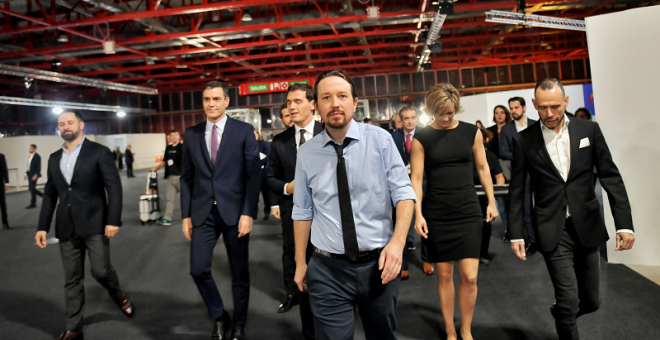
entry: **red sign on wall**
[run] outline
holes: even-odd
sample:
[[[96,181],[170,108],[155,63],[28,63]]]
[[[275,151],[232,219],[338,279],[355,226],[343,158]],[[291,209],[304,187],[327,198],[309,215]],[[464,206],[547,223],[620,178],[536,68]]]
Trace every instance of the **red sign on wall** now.
[[[313,79],[300,79],[296,80],[274,81],[248,84],[241,84],[239,87],[239,95],[248,95],[268,93],[286,92],[289,86],[296,83],[302,83],[313,84]]]

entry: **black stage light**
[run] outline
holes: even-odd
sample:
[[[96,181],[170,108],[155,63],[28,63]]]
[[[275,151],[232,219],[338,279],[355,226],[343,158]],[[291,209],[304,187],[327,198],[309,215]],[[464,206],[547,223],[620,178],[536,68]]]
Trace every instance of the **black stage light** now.
[[[440,14],[451,15],[455,14],[454,13],[454,1],[452,0],[433,0],[431,3],[431,8],[437,12],[440,12]]]
[[[441,53],[442,51],[442,42],[440,41],[436,41],[436,42],[429,46],[431,51],[431,52],[436,53]]]

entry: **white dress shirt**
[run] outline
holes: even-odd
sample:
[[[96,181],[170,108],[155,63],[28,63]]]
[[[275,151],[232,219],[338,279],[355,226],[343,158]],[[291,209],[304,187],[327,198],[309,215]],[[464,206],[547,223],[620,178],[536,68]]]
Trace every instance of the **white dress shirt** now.
[[[29,156],[27,165],[28,167],[28,171],[29,171],[33,157],[34,157],[34,153],[30,153]]]
[[[518,133],[524,130],[528,127],[528,118],[525,116],[524,120],[522,120],[522,124],[518,124],[520,123],[518,121],[514,121],[514,124]]]
[[[206,123],[206,127],[204,135],[210,158],[213,159],[213,155],[211,153],[212,147],[211,143],[212,139],[213,124],[217,126],[216,131],[218,143],[218,151],[220,146],[222,137],[227,120],[227,115],[225,114],[221,120],[214,124],[207,119]]]

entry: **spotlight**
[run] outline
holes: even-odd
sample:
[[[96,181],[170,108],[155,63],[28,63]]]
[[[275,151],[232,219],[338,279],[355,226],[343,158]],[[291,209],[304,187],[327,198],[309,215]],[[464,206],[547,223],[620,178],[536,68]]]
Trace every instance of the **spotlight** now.
[[[57,115],[60,115],[63,111],[63,109],[59,107],[54,107],[56,108],[53,108],[52,112]]]
[[[427,114],[424,114],[420,115],[419,119],[422,124],[425,125],[429,122],[429,116]]]
[[[253,20],[251,16],[247,11],[242,17],[241,21],[245,21],[246,22],[251,21]]]
[[[67,36],[65,35],[67,34],[62,34],[58,37],[57,41],[63,43],[69,42],[69,40]]]
[[[24,80],[24,84],[26,89],[29,89],[31,86],[33,82],[33,78],[25,77]]]
[[[285,45],[284,50],[288,51],[293,50],[293,47],[289,45]]]
[[[123,111],[118,111],[117,114],[117,116],[121,118],[126,116],[126,113]]]
[[[431,2],[431,8],[437,12],[441,14],[449,15],[453,15],[454,13],[454,0],[439,0]]]

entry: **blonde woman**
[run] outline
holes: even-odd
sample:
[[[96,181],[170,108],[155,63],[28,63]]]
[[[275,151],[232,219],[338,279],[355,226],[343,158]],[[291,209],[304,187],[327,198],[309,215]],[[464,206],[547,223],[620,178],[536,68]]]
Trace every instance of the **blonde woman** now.
[[[461,310],[462,324],[459,331],[463,340],[472,340],[471,325],[477,293],[477,277],[479,262],[483,214],[474,187],[472,159],[474,159],[479,178],[488,196],[487,221],[491,221],[498,216],[493,190],[492,182],[484,148],[483,135],[475,125],[454,120],[454,115],[461,111],[458,91],[451,84],[438,84],[429,91],[426,98],[426,107],[436,120],[414,136],[411,154],[411,179],[417,198],[415,209],[416,217],[415,230],[423,237],[427,239],[429,261],[435,264],[438,277],[438,292],[448,340],[457,340],[457,333],[453,319],[455,292],[453,280],[453,262],[457,261],[460,274],[460,285],[458,291],[458,302]],[[424,170],[427,176],[427,188],[424,195],[422,189]]]

